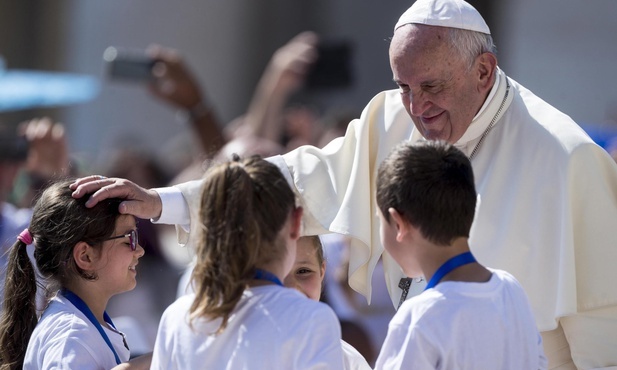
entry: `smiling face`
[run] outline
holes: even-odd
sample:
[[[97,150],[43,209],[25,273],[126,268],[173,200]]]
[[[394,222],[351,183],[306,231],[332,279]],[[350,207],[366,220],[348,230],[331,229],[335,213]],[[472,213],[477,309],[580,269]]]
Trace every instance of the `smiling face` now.
[[[322,285],[325,272],[325,262],[318,257],[318,248],[322,248],[320,244],[316,244],[312,238],[317,237],[301,237],[297,243],[297,249],[295,262],[291,271],[287,276],[284,281],[285,286],[299,290],[309,298],[318,301],[321,295]]]
[[[136,287],[136,279],[138,259],[144,255],[144,249],[138,244],[136,250],[132,251],[130,245],[130,237],[125,237],[105,241],[102,246],[100,255],[97,261],[97,266],[96,273],[101,286],[103,286],[110,296],[131,290]],[[121,215],[116,220],[114,233],[111,237],[127,234],[136,228],[135,217],[127,215]]]
[[[481,67],[477,59],[469,70],[469,63],[457,53],[448,41],[448,29],[443,27],[409,24],[396,30],[391,41],[390,52],[390,61],[394,80],[399,87],[403,104],[418,130],[428,140],[443,140],[454,143],[462,137],[482,105],[488,93],[483,82],[478,79]]]

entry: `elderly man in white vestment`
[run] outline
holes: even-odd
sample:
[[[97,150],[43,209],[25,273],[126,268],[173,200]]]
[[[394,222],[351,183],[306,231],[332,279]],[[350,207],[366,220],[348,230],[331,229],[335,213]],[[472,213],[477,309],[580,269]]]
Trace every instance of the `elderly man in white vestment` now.
[[[442,139],[454,144],[471,158],[480,200],[470,240],[474,253],[483,264],[508,271],[518,279],[528,294],[551,368],[570,369],[617,368],[617,240],[617,165],[605,151],[594,143],[575,122],[509,77],[498,67],[489,28],[479,13],[463,0],[418,0],[401,17],[394,30],[390,48],[390,62],[397,89],[379,93],[368,103],[360,118],[351,122],[345,136],[334,140],[322,149],[306,146],[270,160],[278,165],[295,187],[305,208],[305,234],[341,233],[352,237],[349,284],[371,300],[371,272],[382,257],[392,303],[398,305],[402,292],[399,283],[403,277],[400,269],[380,244],[374,196],[375,177],[378,165],[396,143],[406,140]],[[180,243],[190,243],[196,226],[200,182],[185,183],[172,188],[146,190],[123,180],[91,177],[78,180],[77,196],[90,189],[102,187],[91,202],[110,196],[125,196],[138,201],[121,204],[121,211],[143,217],[158,217],[158,222],[178,225]]]

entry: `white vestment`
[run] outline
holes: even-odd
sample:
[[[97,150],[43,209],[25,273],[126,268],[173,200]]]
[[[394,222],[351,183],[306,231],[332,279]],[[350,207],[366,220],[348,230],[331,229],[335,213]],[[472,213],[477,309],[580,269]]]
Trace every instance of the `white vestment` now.
[[[471,249],[481,264],[511,272],[527,292],[539,331],[546,332],[556,328],[560,317],[577,366],[586,368],[617,365],[615,330],[617,326],[617,290],[611,286],[617,279],[617,188],[617,165],[604,149],[595,144],[581,128],[567,116],[545,102],[498,69],[496,82],[486,101],[463,136],[455,145],[469,156],[477,149],[472,161],[476,186],[480,199],[470,239]],[[304,209],[305,235],[333,232],[352,236],[348,276],[350,286],[371,300],[371,277],[378,260],[382,256],[387,285],[394,306],[398,305],[402,289],[397,287],[403,272],[380,244],[378,219],[375,206],[375,180],[378,166],[396,144],[406,140],[416,141],[423,139],[403,107],[398,90],[378,93],[364,109],[360,118],[351,122],[344,137],[335,139],[322,149],[306,146],[269,160],[276,163],[301,196]],[[180,244],[194,244],[197,216],[202,182],[196,181],[158,190],[164,205],[159,223],[189,225],[189,232],[178,226]],[[481,141],[483,134],[494,120],[494,126]]]
[[[617,276],[617,163],[570,118],[539,98],[498,69],[496,82],[486,102],[456,146],[470,156],[495,115],[494,125],[483,140],[472,160],[477,190],[481,198],[470,238],[471,249],[481,264],[513,273],[528,295],[539,330],[545,331],[557,328],[557,318],[583,311],[617,304],[617,290],[613,286]],[[397,90],[380,92],[367,105],[360,118],[351,122],[344,137],[335,139],[322,149],[306,146],[270,160],[278,164],[294,183],[304,206],[305,234],[341,233],[352,237],[349,272],[350,286],[371,299],[371,275],[379,258],[383,257],[386,280],[393,303],[397,306],[401,293],[398,284],[403,272],[381,246],[375,200],[375,182],[378,165],[396,144],[405,140],[423,140],[404,108]],[[177,185],[190,209],[191,220],[197,220],[201,181]],[[187,219],[167,216],[178,204],[168,205],[163,198],[163,212],[159,222],[182,223]],[[179,228],[180,243],[192,243],[193,232],[187,233]],[[191,222],[191,231],[198,226]]]

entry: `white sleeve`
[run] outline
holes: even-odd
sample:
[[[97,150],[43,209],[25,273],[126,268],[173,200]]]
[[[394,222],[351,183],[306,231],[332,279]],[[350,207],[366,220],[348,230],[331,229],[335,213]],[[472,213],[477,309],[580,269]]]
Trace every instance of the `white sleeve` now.
[[[150,220],[154,223],[162,224],[179,225],[183,226],[184,229],[188,231],[190,223],[189,208],[187,203],[184,198],[180,189],[173,187],[156,188],[152,189],[158,193],[161,200],[162,206],[161,214],[159,218]]]

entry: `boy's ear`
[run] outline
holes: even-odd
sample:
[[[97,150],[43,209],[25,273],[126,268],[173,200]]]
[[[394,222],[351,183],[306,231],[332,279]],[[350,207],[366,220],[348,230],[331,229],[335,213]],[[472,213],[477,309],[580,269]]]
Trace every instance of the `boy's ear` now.
[[[410,231],[410,224],[397,210],[393,208],[389,208],[388,211],[391,221],[395,227],[397,232],[396,235],[396,241],[400,243],[407,237]]]
[[[75,246],[73,249],[73,257],[77,266],[84,271],[95,270],[93,265],[95,261],[94,249],[86,242],[80,241]]]

